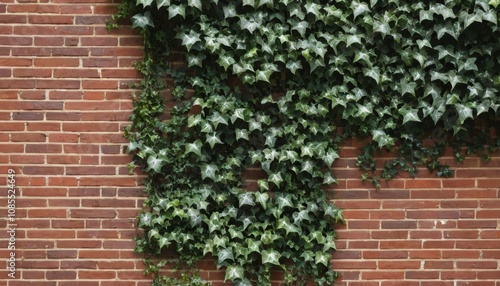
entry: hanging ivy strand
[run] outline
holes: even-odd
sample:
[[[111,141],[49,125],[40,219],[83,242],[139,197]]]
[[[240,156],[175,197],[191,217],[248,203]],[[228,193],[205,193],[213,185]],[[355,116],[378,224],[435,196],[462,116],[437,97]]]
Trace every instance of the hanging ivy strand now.
[[[237,285],[271,285],[270,270],[283,271],[286,285],[304,285],[309,281],[322,285],[332,285],[338,274],[331,265],[335,234],[334,224],[343,221],[342,212],[329,201],[323,189],[337,181],[331,166],[339,156],[341,146],[351,137],[367,137],[366,144],[358,158],[357,165],[366,172],[362,177],[379,186],[379,178],[390,179],[403,170],[413,176],[422,164],[441,177],[452,177],[454,172],[438,160],[445,150],[451,147],[457,160],[472,152],[486,156],[499,149],[500,143],[494,136],[499,133],[500,33],[498,22],[500,0],[431,1],[373,0],[369,1],[279,0],[124,0],[113,20],[130,19],[133,27],[139,29],[144,41],[144,61],[137,66],[144,76],[126,135],[130,142],[128,150],[134,156],[130,167],[140,166],[147,175],[145,185],[148,197],[137,224],[145,233],[137,238],[137,251],[148,257],[169,257],[166,253],[174,253],[183,264],[192,267],[202,258],[213,258],[218,267],[225,270],[225,279]],[[389,150],[396,156],[380,167],[373,158],[379,150]],[[157,275],[153,285],[163,285],[170,280]],[[158,274],[163,263],[149,266],[149,272]]]

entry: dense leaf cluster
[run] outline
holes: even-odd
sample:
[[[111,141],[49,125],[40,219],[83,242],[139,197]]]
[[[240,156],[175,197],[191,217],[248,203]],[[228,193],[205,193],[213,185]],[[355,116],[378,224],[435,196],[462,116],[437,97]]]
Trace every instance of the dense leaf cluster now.
[[[491,134],[473,131],[475,119],[481,118],[484,127],[499,128],[500,38],[498,1],[424,1],[374,0],[368,1],[278,0],[139,0],[135,3],[124,0],[117,18],[131,16],[133,26],[141,29],[145,45],[145,62],[139,66],[144,75],[142,90],[136,102],[132,126],[126,131],[135,160],[148,173],[146,211],[139,217],[139,227],[145,230],[145,236],[138,239],[138,252],[157,255],[173,249],[185,263],[193,263],[203,257],[212,256],[226,269],[226,279],[240,285],[270,285],[270,268],[285,270],[287,281],[303,283],[310,279],[321,285],[331,285],[337,274],[332,269],[330,262],[335,234],[331,223],[343,220],[341,212],[327,201],[321,187],[337,182],[329,167],[339,156],[339,148],[347,137],[371,137],[356,163],[363,170],[377,172],[373,157],[376,150],[387,149],[395,151],[396,159],[387,162],[380,174],[384,179],[392,178],[401,170],[414,174],[421,163],[436,171],[438,176],[451,176],[452,172],[437,160],[447,146],[454,146],[456,159],[462,159],[461,147],[468,145],[468,152],[481,152],[484,145],[494,150],[500,143],[491,139]],[[174,85],[169,87],[175,102],[167,121],[160,119],[165,107],[161,94],[167,87],[166,77],[172,77]],[[262,170],[256,187],[246,186],[245,176],[257,168]]]

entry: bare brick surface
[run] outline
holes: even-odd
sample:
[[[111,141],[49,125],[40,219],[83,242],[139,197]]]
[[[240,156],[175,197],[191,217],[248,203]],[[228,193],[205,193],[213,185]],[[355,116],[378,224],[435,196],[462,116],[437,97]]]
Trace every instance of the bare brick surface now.
[[[54,286],[146,286],[150,280],[142,275],[144,268],[141,257],[134,253],[135,217],[144,200],[140,175],[129,175],[126,166],[130,159],[124,152],[127,143],[122,136],[122,130],[132,109],[130,82],[137,82],[138,75],[132,64],[141,60],[141,40],[129,26],[107,32],[104,23],[117,9],[117,3],[110,0],[2,1],[0,5],[0,181],[5,182],[8,168],[16,171],[17,210],[16,279],[9,279],[6,267],[0,268],[0,285],[17,286],[33,285]],[[338,227],[337,251],[332,264],[342,275],[336,286],[438,286],[445,285],[500,286],[500,158],[498,154],[486,162],[471,157],[456,165],[451,157],[444,159],[456,169],[455,178],[439,179],[422,171],[416,179],[403,177],[389,182],[383,182],[380,191],[362,181],[354,163],[362,142],[354,141],[341,151],[342,158],[334,163],[339,184],[326,190],[328,197],[344,211],[347,223]],[[2,183],[0,198],[0,223],[4,231],[0,231],[0,261],[8,260],[7,205],[6,184]],[[201,276],[211,281],[213,286],[231,285],[223,282],[225,274],[215,268],[213,261],[204,261],[199,263]],[[252,170],[246,179],[254,185],[262,174],[259,170]],[[282,277],[277,274],[272,276],[278,286]]]

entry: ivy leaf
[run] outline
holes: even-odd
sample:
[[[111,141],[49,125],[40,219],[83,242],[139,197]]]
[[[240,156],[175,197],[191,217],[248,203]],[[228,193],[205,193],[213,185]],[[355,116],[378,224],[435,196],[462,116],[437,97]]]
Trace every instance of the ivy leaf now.
[[[269,200],[269,196],[267,192],[255,192],[256,200],[265,210],[267,207],[267,201]],[[259,186],[259,189],[264,190],[269,190],[269,188],[267,184],[267,181],[263,180],[259,180],[258,182]],[[261,185],[264,183],[264,186]]]
[[[240,208],[245,205],[252,206],[256,205],[255,204],[254,200],[251,194],[252,193],[242,193],[244,194],[240,194],[238,198],[239,202],[239,206]]]
[[[191,30],[189,34],[186,34],[182,36],[182,45],[184,45],[186,47],[187,51],[190,51],[193,46],[197,43],[201,41],[200,38],[200,34],[192,30]]]
[[[243,17],[241,17],[239,22],[240,24],[240,28],[243,30],[248,30],[252,35],[254,31],[260,26],[257,22],[253,20],[249,20]]]
[[[315,263],[318,264],[322,264],[326,267],[328,267],[329,262],[331,258],[331,254],[322,252],[323,251],[317,251],[315,257]]]
[[[309,23],[305,21],[299,21],[301,22],[293,21],[292,20],[291,26],[291,30],[295,30],[296,31],[303,37],[305,37],[306,31],[309,27]]]
[[[370,10],[367,4],[366,3],[362,3],[357,1],[353,1],[350,6],[353,12],[354,19],[358,16],[366,12],[369,12]]]
[[[196,142],[186,144],[186,149],[185,153],[187,154],[189,153],[193,153],[201,157],[201,152],[202,142],[199,140],[194,141]]]
[[[153,1],[154,0],[136,0],[136,6],[143,5],[143,8],[145,8],[149,6],[150,6]]]
[[[496,9],[500,4],[500,0],[491,0],[487,3],[489,3],[489,5],[491,5]]]
[[[202,179],[209,178],[215,181],[216,179],[216,173],[219,170],[217,166],[213,164],[206,164],[201,166],[202,178]]]
[[[206,143],[207,141],[212,149],[213,149],[216,144],[220,144],[224,143],[220,140],[219,136],[220,135],[215,132],[214,133],[206,135]]]
[[[418,109],[404,108],[406,109],[402,109],[398,112],[402,115],[403,115],[403,123],[401,124],[404,124],[411,121],[418,122],[420,122],[421,121],[418,115]]]
[[[131,18],[132,22],[132,28],[134,28],[139,27],[144,29],[147,25],[148,26],[154,27],[154,24],[151,19],[149,10],[148,12],[147,10],[144,14],[140,14],[140,13],[135,15]]]
[[[218,112],[214,112],[212,115],[207,118],[207,119],[211,121],[211,122],[214,126],[216,129],[219,124],[228,125],[228,123],[226,119]]]
[[[310,217],[308,212],[305,210],[301,210],[301,211],[292,213],[292,216],[294,220],[294,224],[302,223],[304,220],[311,221],[311,217]]]
[[[381,148],[387,146],[392,146],[394,145],[394,141],[393,138],[388,135],[382,130],[378,129],[380,130],[373,130],[372,132],[373,140],[377,142],[380,149]]]
[[[472,109],[462,104],[456,104],[455,107],[457,111],[458,117],[459,115],[458,121],[460,125],[463,125],[466,119],[469,118],[473,118],[473,114]]]
[[[188,6],[190,7],[194,7],[201,11],[202,9],[202,5],[201,0],[188,0]]]
[[[263,264],[267,264],[280,265],[279,258],[280,260],[281,255],[275,250],[272,249],[268,250],[263,250],[261,254],[262,256],[262,262]]]
[[[157,173],[160,173],[163,166],[165,162],[164,160],[159,158],[155,155],[150,155],[147,161],[148,167],[148,169],[152,170]]]
[[[272,70],[260,71],[262,70],[257,70],[256,73],[256,81],[262,81],[270,83],[270,76],[271,76],[273,72]]]
[[[297,71],[298,70],[302,69],[302,65],[300,61],[288,61],[286,65],[286,67],[291,73],[295,75]]]
[[[236,17],[237,15],[236,7],[231,3],[223,7],[224,17],[225,19]]]
[[[163,236],[158,242],[159,248],[161,249],[166,246],[167,247],[171,244],[170,240],[167,238]]]
[[[278,188],[283,181],[283,179],[281,173],[281,172],[277,172],[279,173],[274,173],[269,176],[268,180],[273,183],[274,183]]]
[[[224,70],[227,71],[227,69],[235,63],[236,63],[234,59],[234,58],[229,55],[225,54],[221,54],[220,56],[219,54],[219,60],[218,58],[217,62],[220,66],[224,67]]]
[[[362,69],[365,76],[369,77],[375,80],[376,83],[379,84],[381,75],[380,74],[380,69],[377,67],[372,67],[368,68],[364,68]]]
[[[311,14],[315,16],[316,18],[320,18],[319,17],[321,13],[320,12],[321,6],[318,4],[311,1],[308,1],[304,6],[305,9],[307,14]]]
[[[226,268],[225,275],[225,281],[229,280],[232,281],[239,279],[241,280],[245,278],[244,275],[244,268],[240,266],[236,265],[230,265]]]
[[[256,5],[255,0],[243,0],[243,6],[247,6],[247,5],[252,7],[255,8],[256,8]]]
[[[220,250],[217,254],[218,260],[218,264],[220,265],[224,263],[225,261],[229,260],[234,261],[234,256],[232,252],[229,248],[227,248]],[[230,264],[232,263],[227,262]]]
[[[168,9],[168,14],[169,19],[171,19],[178,15],[182,17],[183,18],[185,18],[185,7],[182,3],[181,5],[170,5]],[[192,30],[191,32],[193,32]]]
[[[265,231],[261,236],[261,242],[266,245],[272,244],[274,241],[278,239],[278,236],[270,231]]]
[[[171,5],[171,1],[169,0],[156,0],[156,4],[158,9],[162,7],[166,7],[170,5]]]
[[[244,129],[236,129],[235,132],[236,136],[236,140],[243,139],[249,141],[248,130]]]
[[[293,208],[293,203],[291,197],[291,195],[289,194],[284,195],[283,193],[276,193],[275,196],[275,198],[278,204],[278,208],[281,209],[286,208],[284,207],[289,207]]]

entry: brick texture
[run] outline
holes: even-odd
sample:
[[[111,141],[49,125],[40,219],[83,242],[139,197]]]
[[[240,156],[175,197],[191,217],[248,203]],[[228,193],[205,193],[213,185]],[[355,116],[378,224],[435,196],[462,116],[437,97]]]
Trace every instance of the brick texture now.
[[[147,286],[150,280],[143,277],[142,257],[134,254],[135,216],[142,205],[143,198],[140,175],[127,175],[126,164],[130,159],[123,151],[126,144],[121,133],[131,109],[129,82],[137,81],[138,76],[131,64],[141,59],[140,39],[128,26],[106,32],[105,22],[118,6],[110,0],[68,0],[48,1],[0,0],[0,182],[0,211],[2,230],[0,234],[0,259],[5,261],[9,258],[7,210],[7,171],[10,167],[16,171],[16,279],[9,278],[7,267],[0,267],[0,285],[19,286],[30,285],[57,286],[76,285],[81,286]],[[339,177],[339,185],[326,190],[330,198],[345,211],[346,225],[338,225],[337,251],[333,261],[334,268],[343,274],[336,285],[347,286],[458,286],[500,286],[500,158],[498,154],[486,163],[477,158],[469,158],[462,164],[457,164],[454,178],[440,180],[422,169],[417,179],[401,178],[383,183],[380,191],[362,182],[354,163],[359,144],[354,140],[344,147],[342,159],[337,161],[334,167]],[[213,282],[213,286],[230,285],[223,282],[224,274],[216,269],[211,261],[202,261],[200,265],[202,277]],[[281,276],[273,275],[277,286]]]

